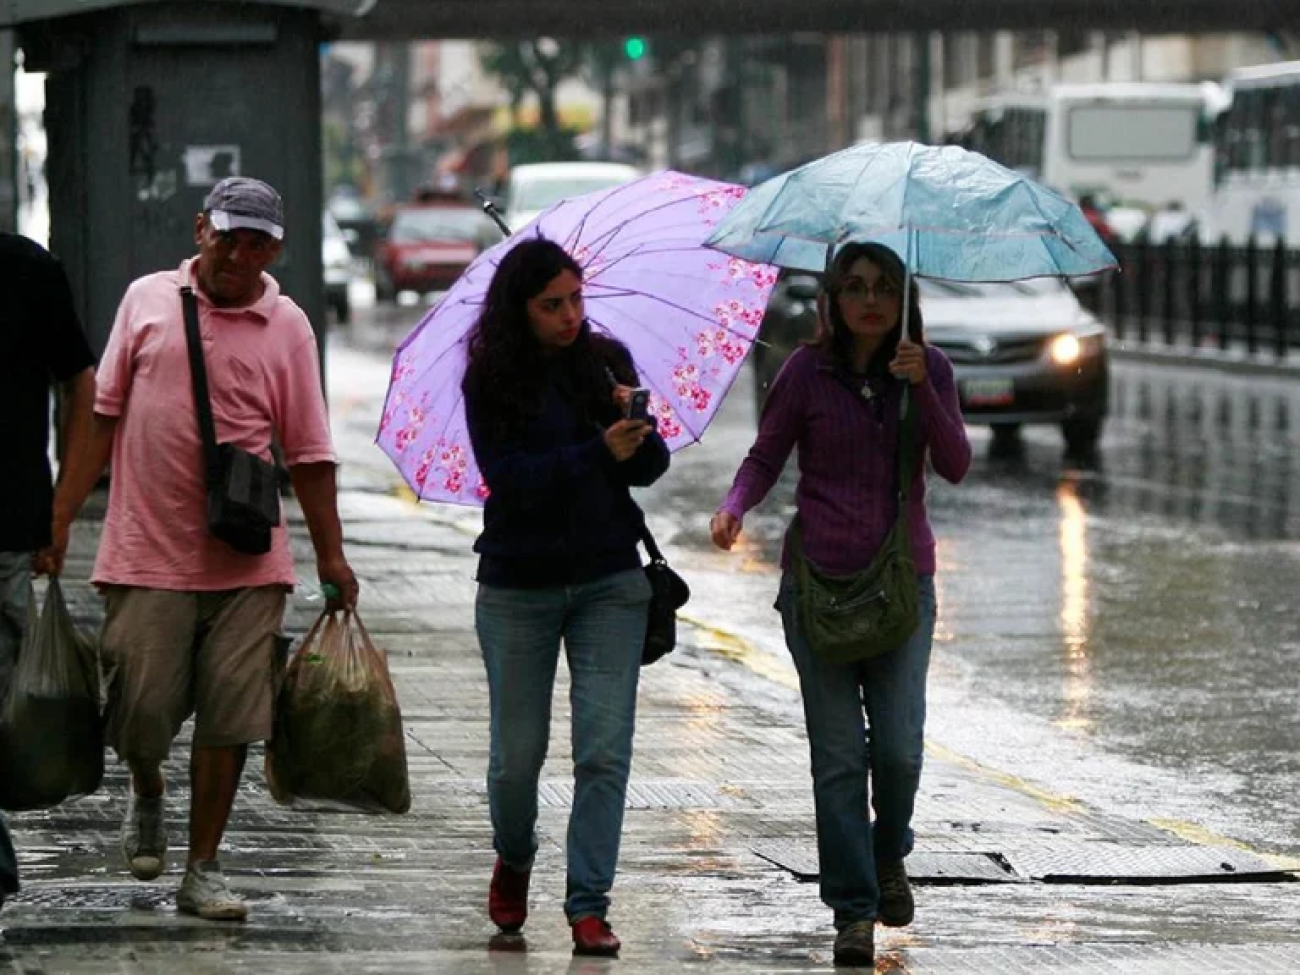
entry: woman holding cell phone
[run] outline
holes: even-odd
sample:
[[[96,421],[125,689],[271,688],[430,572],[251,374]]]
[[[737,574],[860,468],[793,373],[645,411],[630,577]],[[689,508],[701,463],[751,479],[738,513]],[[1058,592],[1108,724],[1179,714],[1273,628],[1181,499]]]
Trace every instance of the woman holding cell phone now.
[[[650,485],[669,468],[669,450],[646,416],[647,400],[626,347],[593,331],[584,314],[581,266],[552,241],[535,237],[516,246],[501,260],[471,339],[463,389],[474,455],[490,490],[476,551],[480,554],[475,622],[489,681],[491,734],[488,793],[497,859],[489,890],[489,915],[503,932],[519,932],[527,916],[530,879],[537,844],[538,781],[549,743],[551,703],[561,644],[571,673],[572,738],[575,790],[567,841],[566,911],[577,955],[617,955],[621,944],[605,920],[618,857],[631,756],[640,665],[651,593],[638,552],[639,525],[628,487]]]

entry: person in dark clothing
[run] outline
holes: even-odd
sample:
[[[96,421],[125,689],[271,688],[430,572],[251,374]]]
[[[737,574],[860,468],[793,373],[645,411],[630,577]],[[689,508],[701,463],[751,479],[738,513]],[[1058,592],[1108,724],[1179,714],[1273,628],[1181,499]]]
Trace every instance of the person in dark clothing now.
[[[640,659],[651,593],[636,550],[640,518],[628,488],[652,484],[669,468],[669,450],[651,423],[624,418],[638,376],[626,347],[593,331],[584,314],[581,267],[558,245],[540,238],[522,242],[504,257],[492,280],[481,316],[472,333],[463,390],[473,451],[489,490],[480,537],[476,626],[489,682],[491,743],[487,784],[497,860],[489,891],[489,916],[504,932],[516,932],[525,923],[531,867],[537,847],[538,780],[548,747],[552,697],[561,641],[570,667],[575,795],[569,824],[566,914],[572,927],[575,955],[616,955],[621,944],[605,919],[616,869],[631,756]]]
[[[1118,243],[1117,236],[1107,219],[1095,196],[1091,194],[1085,194],[1079,197],[1078,204],[1080,209],[1089,223],[1107,246],[1113,246]]]
[[[76,314],[68,281],[61,264],[37,243],[18,235],[0,232],[0,432],[5,454],[4,476],[0,478],[0,707],[4,702],[23,637],[31,575],[60,573],[67,544],[66,532],[56,539],[53,529],[53,489],[48,455],[51,381],[59,382],[64,390],[63,428],[65,452],[69,455],[83,449],[89,428],[95,387],[94,359]],[[17,866],[4,822],[0,817],[0,902],[18,889]]]

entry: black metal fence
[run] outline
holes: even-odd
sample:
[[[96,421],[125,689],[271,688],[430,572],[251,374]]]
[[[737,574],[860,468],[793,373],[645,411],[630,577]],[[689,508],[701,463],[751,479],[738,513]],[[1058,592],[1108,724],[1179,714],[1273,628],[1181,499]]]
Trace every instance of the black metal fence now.
[[[1079,287],[1082,301],[1111,324],[1115,339],[1128,342],[1207,349],[1233,349],[1255,356],[1285,358],[1291,349],[1300,349],[1300,251],[1288,250],[1282,244],[1231,246],[1227,241],[1208,246],[1193,240],[1154,245],[1143,242],[1113,247],[1122,270]]]

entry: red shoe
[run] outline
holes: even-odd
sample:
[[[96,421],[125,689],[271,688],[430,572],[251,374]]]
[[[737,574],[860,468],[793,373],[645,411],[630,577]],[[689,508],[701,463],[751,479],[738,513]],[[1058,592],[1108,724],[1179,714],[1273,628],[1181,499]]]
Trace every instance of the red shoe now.
[[[579,919],[572,926],[572,933],[574,944],[573,954],[577,955],[610,957],[617,957],[621,947],[621,943],[608,924],[603,919],[591,916]]]
[[[517,871],[509,867],[498,857],[495,865],[489,890],[488,907],[490,919],[505,933],[515,933],[524,925],[528,911],[527,901],[531,870]]]

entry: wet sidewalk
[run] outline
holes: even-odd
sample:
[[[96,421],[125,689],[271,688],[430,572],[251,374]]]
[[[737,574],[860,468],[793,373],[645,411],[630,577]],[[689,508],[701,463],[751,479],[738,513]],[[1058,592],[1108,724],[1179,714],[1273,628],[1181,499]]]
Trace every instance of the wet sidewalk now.
[[[610,918],[626,946],[619,961],[572,959],[562,908],[569,779],[567,685],[561,668],[550,759],[543,775],[541,835],[526,942],[494,940],[484,901],[493,857],[484,786],[487,751],[486,685],[472,627],[474,513],[412,504],[371,440],[388,367],[379,358],[337,347],[331,354],[330,389],[339,451],[349,558],[362,581],[361,615],[388,654],[403,705],[414,805],[402,818],[306,813],[279,808],[268,796],[256,750],[226,838],[225,866],[254,907],[247,925],[211,924],[176,915],[173,901],[188,798],[183,760],[169,764],[172,871],[156,884],[136,884],[122,868],[117,842],[126,777],[110,763],[104,789],[89,799],[13,819],[27,890],[0,914],[0,972],[524,973],[797,972],[830,971],[830,915],[818,900],[810,782],[800,704],[791,669],[756,651],[726,621],[742,611],[762,626],[777,626],[765,580],[753,588],[767,599],[737,610],[732,590],[701,574],[678,653],[643,673],[636,751],[620,871]],[[980,740],[1006,732],[938,672],[930,706],[938,714],[916,818],[917,921],[911,928],[878,934],[879,970],[917,972],[1292,972],[1300,970],[1300,887],[1284,884],[1286,864],[1177,824],[1153,822],[1057,793],[1051,778],[1020,779],[1021,769],[980,765]],[[67,587],[86,626],[98,621],[98,601],[85,584],[97,529],[93,506],[74,536]],[[287,624],[294,636],[306,631],[320,604],[295,596]],[[313,556],[296,510],[293,545],[307,579]],[[1036,740],[1021,727],[1022,747],[1033,752]],[[957,585],[950,612],[965,612]]]

